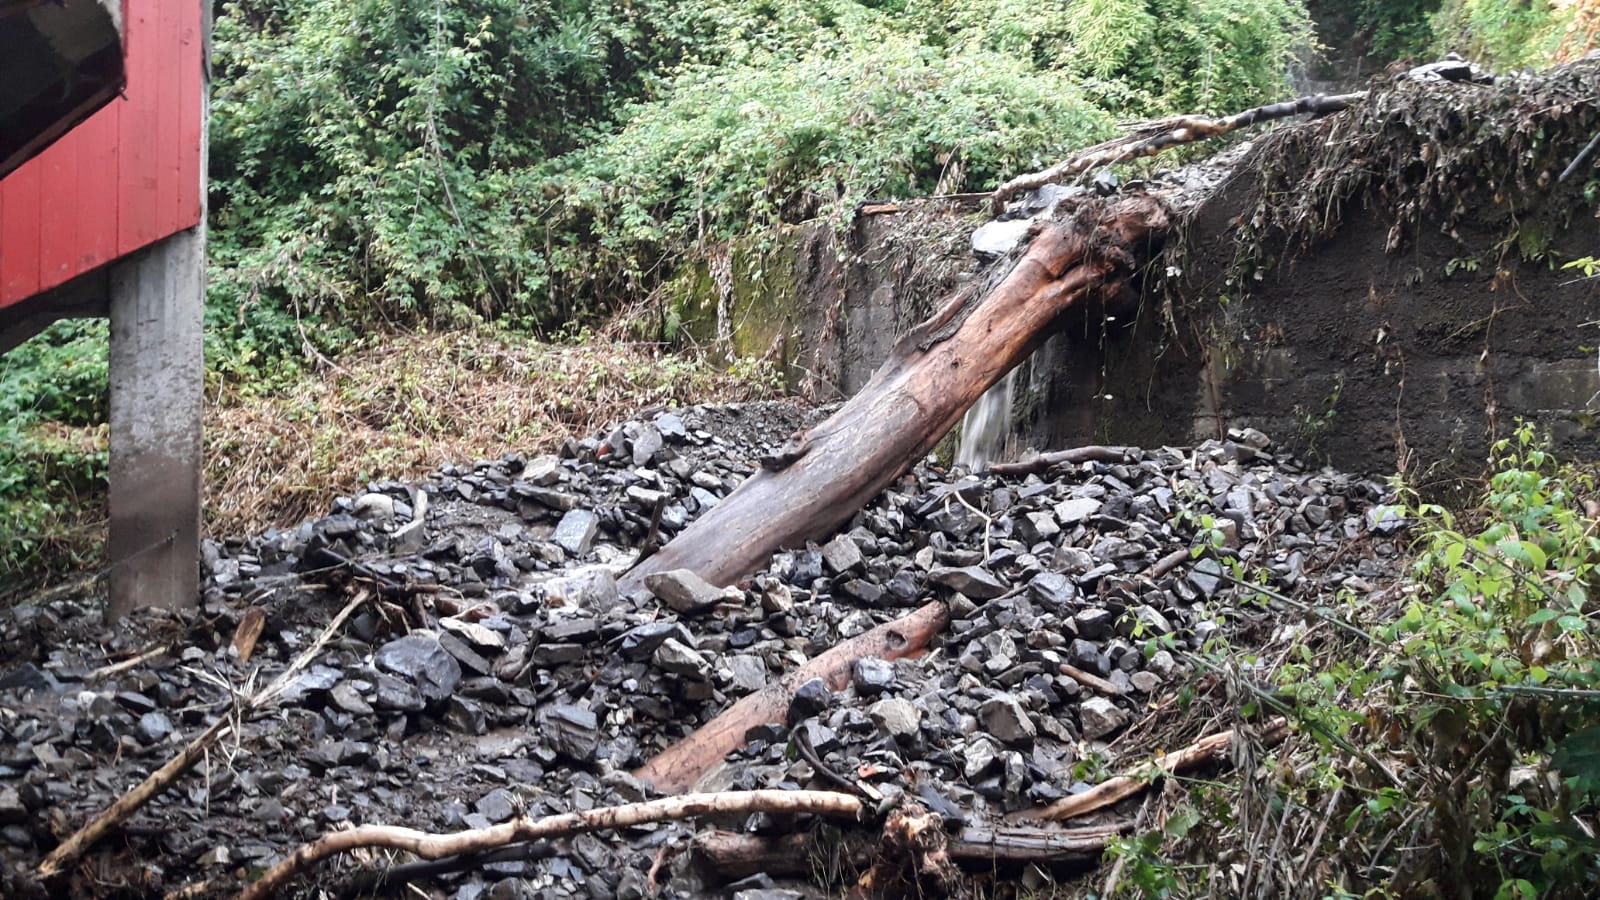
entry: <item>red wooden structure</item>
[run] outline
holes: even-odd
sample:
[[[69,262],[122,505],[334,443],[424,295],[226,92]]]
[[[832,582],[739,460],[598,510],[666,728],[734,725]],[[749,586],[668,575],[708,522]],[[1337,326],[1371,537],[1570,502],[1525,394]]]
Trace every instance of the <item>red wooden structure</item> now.
[[[177,606],[195,603],[198,577],[200,421],[203,373],[201,332],[204,274],[205,165],[209,0],[122,0],[125,92],[0,180],[0,353],[62,317],[109,315],[111,322],[110,375],[110,535],[108,546],[111,617],[141,605]],[[9,86],[0,82],[0,100]]]
[[[125,93],[0,181],[0,308],[13,305],[200,222],[202,205],[200,172],[204,81],[204,30],[200,0],[127,0],[124,13],[126,80]]]

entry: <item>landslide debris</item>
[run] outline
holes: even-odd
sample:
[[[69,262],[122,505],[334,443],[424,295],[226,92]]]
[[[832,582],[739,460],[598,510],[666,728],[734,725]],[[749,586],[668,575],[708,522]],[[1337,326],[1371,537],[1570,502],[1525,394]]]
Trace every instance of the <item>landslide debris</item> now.
[[[1190,448],[1131,450],[1125,463],[1091,462],[1018,478],[919,463],[826,543],[774,554],[768,568],[728,591],[676,576],[624,596],[615,581],[645,545],[668,538],[727,494],[816,411],[767,403],[694,407],[645,416],[531,459],[517,454],[445,467],[420,484],[378,483],[299,527],[206,546],[204,605],[189,615],[146,614],[106,629],[92,597],[12,608],[0,622],[0,894],[32,896],[31,867],[55,844],[225,712],[232,686],[266,683],[312,640],[357,584],[377,592],[294,683],[275,712],[257,720],[98,849],[70,887],[73,896],[143,896],[261,868],[328,829],[379,822],[445,832],[534,815],[635,801],[651,792],[628,772],[734,703],[830,646],[935,598],[948,602],[954,623],[929,654],[905,661],[860,660],[845,691],[805,685],[787,720],[758,729],[706,779],[703,789],[831,787],[801,743],[829,770],[862,778],[888,799],[904,794],[951,823],[989,823],[1088,789],[1104,766],[1197,738],[1227,702],[1200,689],[1187,714],[1173,700],[1196,685],[1183,654],[1217,636],[1264,642],[1287,614],[1229,580],[1232,561],[1286,592],[1378,591],[1394,569],[1399,521],[1375,481],[1299,463],[1252,430]],[[681,850],[702,823],[681,822],[552,842],[422,879],[446,897],[645,897],[657,859],[660,897],[814,889],[759,873],[729,886]],[[357,872],[399,862],[371,857],[327,864],[303,897],[362,883]],[[247,610],[259,610],[267,623],[247,663],[230,647]],[[786,834],[812,825],[760,814],[723,825],[754,834]],[[155,647],[170,650],[104,678],[95,671]],[[1215,551],[1162,571],[1163,557],[1214,541]],[[820,864],[810,870],[845,883],[857,874]],[[1105,682],[1098,690],[1062,672],[1064,664]]]

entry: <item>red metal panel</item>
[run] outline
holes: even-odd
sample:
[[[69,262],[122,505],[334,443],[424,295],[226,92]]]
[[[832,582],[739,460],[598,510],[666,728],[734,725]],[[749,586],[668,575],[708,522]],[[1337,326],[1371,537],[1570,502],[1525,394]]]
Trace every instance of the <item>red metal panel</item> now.
[[[13,304],[199,222],[203,119],[203,0],[124,0],[127,87],[123,95],[0,182],[0,307]]]
[[[39,269],[40,231],[39,227],[42,183],[41,168],[25,164],[7,177],[4,183],[6,188],[3,218],[0,222],[0,296],[26,298],[40,290]]]
[[[118,227],[117,205],[106,201],[117,196],[119,146],[118,139],[121,104],[115,104],[79,127],[79,167],[76,199],[78,234],[76,273],[86,271],[116,256]]]
[[[78,241],[78,213],[76,199],[81,193],[78,183],[81,170],[79,155],[82,145],[75,141],[61,148],[61,152],[51,154],[42,168],[41,181],[44,188],[41,198],[39,229],[39,274],[41,283],[54,282],[75,269]]]
[[[123,255],[154,240],[159,224],[159,188],[160,104],[141,104],[121,118],[119,125],[119,206],[118,254]],[[154,3],[133,0],[125,5],[124,27],[129,49],[126,61],[127,97],[142,99],[157,90],[159,61],[154,53],[146,52],[152,45],[151,38],[158,34],[156,27],[157,11]]]
[[[203,154],[192,149],[202,147],[202,111],[204,107],[204,41],[203,22],[199,16],[177,16],[179,49],[175,64],[181,83],[177,110],[181,113],[176,133],[176,189],[173,193],[175,203],[172,222],[176,229],[186,228],[200,220],[202,180],[200,167]]]

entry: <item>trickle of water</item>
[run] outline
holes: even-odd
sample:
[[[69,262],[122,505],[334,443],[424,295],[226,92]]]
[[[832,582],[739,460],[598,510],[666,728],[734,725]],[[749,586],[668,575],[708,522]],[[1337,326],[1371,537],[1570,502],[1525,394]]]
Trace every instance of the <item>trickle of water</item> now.
[[[956,462],[975,472],[999,458],[1010,434],[1014,391],[1017,369],[1013,368],[1003,379],[988,389],[964,415],[956,455]]]

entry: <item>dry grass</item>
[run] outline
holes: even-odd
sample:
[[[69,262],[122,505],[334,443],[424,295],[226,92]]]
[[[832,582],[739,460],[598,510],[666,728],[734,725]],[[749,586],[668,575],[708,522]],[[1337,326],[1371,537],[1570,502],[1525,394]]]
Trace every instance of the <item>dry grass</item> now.
[[[583,436],[647,407],[759,399],[777,393],[773,378],[737,376],[696,358],[665,352],[657,345],[598,341],[579,345],[551,344],[479,331],[396,338],[338,360],[277,396],[209,404],[206,414],[206,531],[213,536],[247,534],[322,514],[335,495],[352,493],[370,480],[419,478],[445,462],[551,451],[568,435]]]

